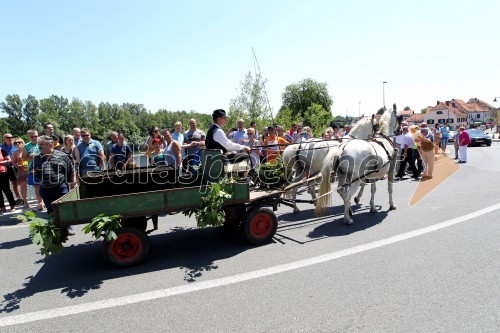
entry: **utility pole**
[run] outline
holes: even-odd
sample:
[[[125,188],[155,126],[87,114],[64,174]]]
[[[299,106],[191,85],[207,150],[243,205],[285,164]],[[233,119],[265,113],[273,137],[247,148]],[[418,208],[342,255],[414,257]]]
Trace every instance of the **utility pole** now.
[[[386,110],[385,103],[385,85],[387,82],[388,81],[384,81],[383,84],[383,103],[384,111]]]

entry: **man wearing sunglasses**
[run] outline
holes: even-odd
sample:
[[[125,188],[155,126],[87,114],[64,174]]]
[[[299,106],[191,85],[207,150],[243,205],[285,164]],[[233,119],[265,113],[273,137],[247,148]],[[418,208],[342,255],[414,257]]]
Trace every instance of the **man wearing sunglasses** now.
[[[80,176],[85,176],[88,171],[97,171],[102,170],[105,158],[103,148],[100,142],[95,140],[91,139],[90,131],[86,128],[82,128],[81,133],[82,141],[77,147],[79,151],[81,159],[80,160]]]
[[[38,137],[38,133],[36,129],[28,130],[27,134],[30,140],[30,142],[25,145],[25,150],[23,155],[28,162],[28,170],[31,170],[34,157],[40,153],[38,142],[37,143]],[[35,194],[37,201],[37,211],[44,211],[43,201],[40,194],[40,179],[35,179],[35,175],[29,171],[28,176],[28,184],[34,187]]]

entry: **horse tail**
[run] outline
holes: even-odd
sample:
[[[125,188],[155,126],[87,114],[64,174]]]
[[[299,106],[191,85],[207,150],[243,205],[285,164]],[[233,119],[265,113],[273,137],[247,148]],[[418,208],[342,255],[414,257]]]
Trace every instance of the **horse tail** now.
[[[322,176],[320,185],[319,198],[316,202],[315,211],[315,216],[320,216],[324,215],[327,207],[331,205],[331,184],[330,179],[332,170],[339,157],[338,149],[332,149],[327,155],[324,160],[324,164],[321,170],[321,176]]]

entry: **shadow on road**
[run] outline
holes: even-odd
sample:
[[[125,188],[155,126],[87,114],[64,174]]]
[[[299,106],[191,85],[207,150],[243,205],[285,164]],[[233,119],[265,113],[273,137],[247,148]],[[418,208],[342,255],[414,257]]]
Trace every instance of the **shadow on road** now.
[[[150,235],[151,250],[147,261],[141,265],[125,269],[115,269],[105,264],[101,256],[101,242],[91,242],[68,246],[61,252],[35,262],[42,265],[36,275],[27,277],[21,288],[12,292],[3,295],[4,300],[0,304],[0,313],[9,313],[20,309],[22,300],[42,292],[58,289],[69,298],[76,298],[84,296],[91,290],[99,289],[105,280],[107,280],[168,269],[177,268],[184,271],[184,280],[188,282],[194,282],[205,272],[219,268],[214,261],[232,257],[251,248],[238,236],[230,236],[221,228],[186,229],[180,228],[173,228],[169,233],[154,235]],[[30,240],[21,240],[29,244]]]
[[[299,214],[287,213],[280,216],[280,223],[278,229],[277,236],[293,241],[299,244],[304,244],[309,242],[327,237],[332,237],[345,236],[369,228],[382,222],[388,215],[387,211],[380,210],[381,206],[377,206],[378,212],[374,214],[369,212],[369,206],[363,207],[359,205],[353,205],[354,213],[352,217],[355,223],[351,225],[345,225],[343,215],[344,207],[340,206],[331,207],[325,216],[319,217],[314,217],[314,209],[302,210]],[[285,232],[293,229],[310,228],[316,225],[306,236],[311,239],[307,241],[300,241],[284,234]]]
[[[322,224],[318,226],[308,234],[308,237],[313,238],[333,237],[344,236],[370,228],[382,222],[387,216],[389,212],[380,210],[376,213],[370,213],[368,208],[364,212],[356,211],[352,217],[355,223],[347,226],[344,222],[344,218],[343,213],[332,221]]]
[[[241,235],[228,232],[222,228],[187,228],[173,227],[166,233],[149,236],[151,248],[147,261],[141,265],[124,269],[115,269],[106,265],[101,256],[101,241],[92,241],[67,247],[61,252],[40,260],[35,263],[42,265],[36,275],[27,277],[21,288],[3,295],[4,299],[0,304],[0,313],[9,313],[20,309],[22,300],[45,291],[59,290],[69,298],[77,298],[86,295],[89,291],[99,289],[104,281],[128,276],[169,269],[181,269],[184,273],[184,281],[194,282],[206,272],[217,269],[216,261],[232,257],[253,248],[244,241]],[[304,210],[298,214],[280,214],[278,232],[293,228],[309,227],[314,224],[318,225],[306,236],[314,240],[326,237],[344,236],[373,226],[379,223],[387,216],[387,212],[381,211],[371,215],[366,208],[355,207],[354,225],[344,225],[342,215],[343,207],[333,207],[327,217],[313,218],[313,209]],[[29,238],[2,245],[2,248],[21,246],[30,244]],[[276,242],[281,235],[277,233]]]
[[[29,237],[22,239],[13,241],[0,243],[0,250],[8,249],[12,249],[17,247],[26,246],[32,244],[31,239]]]

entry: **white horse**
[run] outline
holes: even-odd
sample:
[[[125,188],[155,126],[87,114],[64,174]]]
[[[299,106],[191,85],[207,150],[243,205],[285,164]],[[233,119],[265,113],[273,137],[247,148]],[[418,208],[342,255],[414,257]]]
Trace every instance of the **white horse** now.
[[[287,181],[293,184],[315,176],[320,174],[323,165],[326,157],[331,150],[339,146],[341,142],[337,140],[310,139],[299,144],[294,144],[287,146],[282,155]],[[373,118],[362,118],[355,123],[348,137],[341,140],[350,140],[354,138],[367,139],[375,134],[376,129],[376,125]],[[297,213],[300,211],[296,204],[296,195],[298,186],[292,188],[288,194],[293,204],[293,212]],[[306,184],[313,201],[316,199],[315,186],[316,182],[312,181]],[[363,188],[357,197],[361,197]]]
[[[359,187],[363,188],[367,183],[371,183],[371,189],[370,212],[376,212],[374,197],[376,190],[375,182],[388,174],[389,210],[396,209],[392,197],[393,191],[394,173],[397,157],[397,151],[391,138],[388,138],[400,129],[401,118],[391,111],[386,111],[379,121],[379,135],[370,140],[353,139],[343,143],[329,153],[325,159],[323,167],[321,171],[322,179],[320,186],[320,196],[316,203],[315,215],[323,215],[331,197],[331,187],[330,176],[332,169],[336,171],[338,178],[338,185],[337,190],[344,202],[344,220],[346,224],[352,224],[353,220],[350,216],[351,210],[350,206],[352,197]]]

